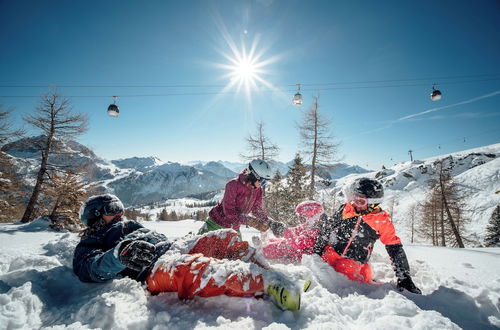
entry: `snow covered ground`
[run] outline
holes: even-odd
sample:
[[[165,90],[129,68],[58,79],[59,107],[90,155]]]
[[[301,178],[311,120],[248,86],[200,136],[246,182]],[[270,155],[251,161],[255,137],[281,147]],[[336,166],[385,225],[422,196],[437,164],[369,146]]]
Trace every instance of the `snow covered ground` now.
[[[179,301],[175,293],[168,293],[152,296],[136,281],[125,278],[102,284],[81,283],[73,273],[71,266],[73,250],[79,239],[75,234],[53,232],[41,219],[29,224],[0,224],[0,329],[96,329],[317,329],[500,329],[500,248],[457,249],[405,244],[405,249],[408,255],[414,280],[423,292],[422,296],[394,291],[394,277],[385,249],[378,242],[371,261],[378,285],[355,283],[336,273],[315,256],[306,256],[301,265],[277,265],[273,266],[292,276],[313,278],[313,286],[303,296],[300,312],[281,311],[265,299],[219,297],[211,298],[197,298],[187,301]],[[189,220],[175,222],[144,222],[145,226],[159,231],[174,239],[198,229],[202,223]],[[243,238],[249,240],[258,232],[243,228]]]

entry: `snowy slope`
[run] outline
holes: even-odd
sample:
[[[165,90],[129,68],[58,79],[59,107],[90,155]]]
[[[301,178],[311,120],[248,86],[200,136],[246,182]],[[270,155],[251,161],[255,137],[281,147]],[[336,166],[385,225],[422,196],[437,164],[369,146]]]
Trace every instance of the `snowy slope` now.
[[[480,243],[484,238],[486,226],[495,207],[500,204],[500,194],[495,194],[500,188],[500,143],[492,145],[427,159],[401,163],[381,171],[347,176],[334,181],[332,185],[319,192],[318,197],[322,200],[331,200],[335,199],[339,202],[343,200],[340,192],[343,186],[348,182],[362,176],[379,179],[383,184],[385,189],[385,197],[382,207],[390,212],[400,235],[408,240],[410,236],[410,220],[409,215],[411,207],[425,201],[428,190],[427,180],[434,174],[438,167],[439,160],[444,160],[445,167],[449,168],[453,177],[465,199],[463,207],[464,213],[470,219],[470,223],[467,227],[472,238]],[[423,240],[417,237],[417,242],[424,242]]]
[[[414,245],[405,245],[415,283],[424,291],[422,296],[396,292],[391,282],[394,278],[387,255],[378,242],[372,260],[375,278],[383,284],[371,285],[351,282],[342,275],[335,273],[318,258],[306,256],[301,265],[277,264],[273,266],[292,276],[311,277],[314,285],[303,297],[301,311],[296,313],[279,311],[271,302],[262,299],[218,297],[179,301],[174,293],[166,293],[155,296],[149,295],[139,283],[127,278],[119,279],[103,284],[82,283],[73,274],[71,268],[72,252],[79,239],[75,234],[52,232],[41,219],[27,225],[11,224],[0,224],[0,329],[96,329],[259,329],[492,329],[500,328],[500,249],[453,249]],[[199,228],[202,223],[189,220],[174,222],[144,222],[146,226],[162,232],[173,240]],[[243,228],[243,239],[249,239],[257,232]]]

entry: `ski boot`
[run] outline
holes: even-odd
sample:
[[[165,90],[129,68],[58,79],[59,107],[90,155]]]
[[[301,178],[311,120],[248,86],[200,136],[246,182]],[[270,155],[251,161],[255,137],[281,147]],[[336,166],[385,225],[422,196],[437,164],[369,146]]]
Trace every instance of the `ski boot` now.
[[[274,283],[267,286],[266,292],[271,298],[274,303],[282,310],[300,310],[301,295],[300,291],[294,286],[287,285],[283,283]]]

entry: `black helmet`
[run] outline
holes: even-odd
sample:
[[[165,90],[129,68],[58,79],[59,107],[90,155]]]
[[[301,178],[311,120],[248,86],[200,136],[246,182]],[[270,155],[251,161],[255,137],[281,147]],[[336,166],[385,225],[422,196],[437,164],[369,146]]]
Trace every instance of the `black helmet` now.
[[[362,197],[367,199],[368,204],[379,204],[383,201],[384,192],[382,184],[378,181],[370,178],[363,177],[357,179],[351,184],[346,187],[344,191],[344,195],[346,196],[347,200],[353,200],[357,197]]]
[[[122,203],[119,198],[114,195],[110,194],[104,194],[90,197],[81,207],[79,213],[81,222],[90,227],[95,223],[97,219],[103,215],[112,216],[124,211],[124,207]]]

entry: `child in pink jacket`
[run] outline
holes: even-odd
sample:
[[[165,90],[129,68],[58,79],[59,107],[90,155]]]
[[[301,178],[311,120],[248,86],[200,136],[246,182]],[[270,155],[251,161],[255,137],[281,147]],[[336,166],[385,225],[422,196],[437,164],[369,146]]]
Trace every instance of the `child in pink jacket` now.
[[[314,246],[316,242],[319,230],[315,225],[324,214],[324,208],[320,203],[313,201],[305,201],[296,206],[295,211],[300,220],[301,225],[289,228],[285,230],[282,238],[270,239],[268,243],[262,247],[262,254],[268,259],[273,259],[290,262],[299,262],[304,254],[312,254]]]

